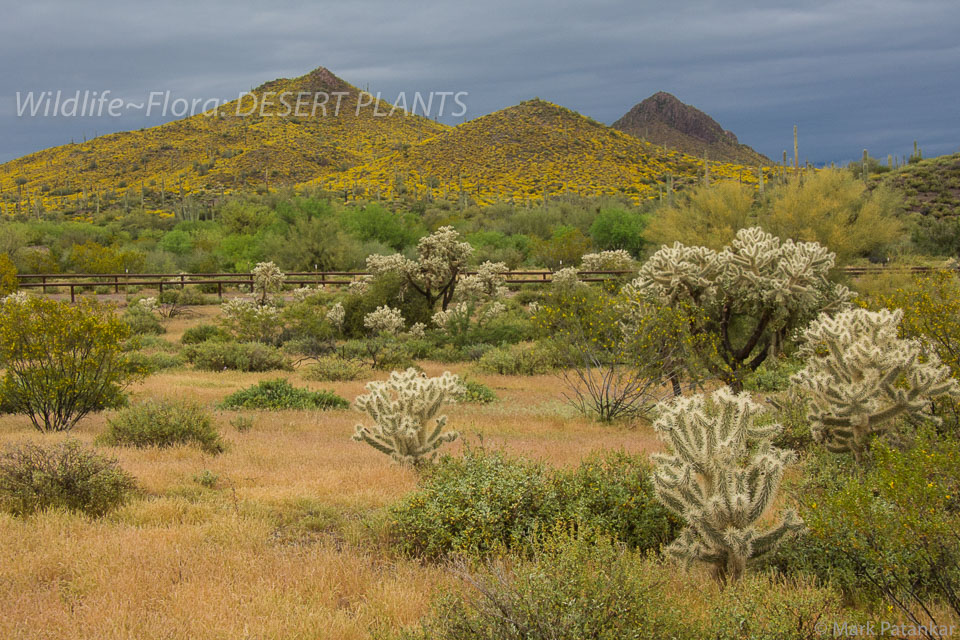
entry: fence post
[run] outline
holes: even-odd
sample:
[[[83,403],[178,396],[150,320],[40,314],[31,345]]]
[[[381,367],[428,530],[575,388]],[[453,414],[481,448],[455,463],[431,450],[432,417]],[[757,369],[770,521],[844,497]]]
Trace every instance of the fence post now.
[[[74,286],[76,286],[72,283],[70,283],[70,289],[71,303],[75,303],[75,291]]]
[[[158,281],[159,293],[159,298],[161,298],[162,300],[163,290],[163,281],[162,279]]]
[[[221,302],[222,302],[223,298],[223,286],[221,281],[217,281],[218,293],[218,297]]]
[[[114,275],[115,294],[119,294],[119,277],[118,275]]]
[[[46,275],[43,275],[41,279],[42,283],[42,290],[43,294],[47,294],[46,278],[47,280]]]
[[[185,285],[185,278],[184,274],[180,274],[180,289],[183,290]]]

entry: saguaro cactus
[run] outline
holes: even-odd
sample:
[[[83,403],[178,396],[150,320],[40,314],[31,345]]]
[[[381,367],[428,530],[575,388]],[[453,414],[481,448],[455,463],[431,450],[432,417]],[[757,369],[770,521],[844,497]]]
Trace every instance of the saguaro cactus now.
[[[437,450],[443,443],[453,441],[459,436],[455,431],[442,432],[448,421],[446,415],[436,416],[443,404],[453,402],[464,390],[458,377],[448,372],[437,378],[428,378],[411,367],[403,372],[393,371],[386,382],[372,382],[365,385],[369,393],[356,397],[355,408],[366,413],[376,422],[373,427],[357,425],[353,440],[366,442],[378,450],[389,455],[398,463],[418,466],[435,458]],[[435,419],[435,425],[428,424]]]
[[[898,338],[898,330],[903,310],[873,312],[862,309],[851,309],[832,317],[822,313],[803,333],[804,343],[798,354],[808,359],[807,366],[791,379],[810,399],[810,417],[813,437],[834,452],[852,452],[858,460],[867,447],[870,436],[887,430],[899,416],[928,412],[930,399],[947,395],[960,397],[960,388],[935,353],[925,353],[919,341]]]
[[[787,534],[800,529],[803,524],[793,510],[784,511],[781,523],[762,531],[757,523],[773,502],[783,476],[785,466],[793,459],[793,452],[772,447],[771,440],[783,428],[778,423],[759,425],[754,420],[764,409],[745,394],[735,395],[724,387],[707,397],[702,395],[676,399],[662,406],[654,427],[667,442],[671,452],[652,456],[656,466],[653,478],[657,496],[666,506],[684,518],[688,525],[667,549],[670,554],[690,562],[695,560],[711,564],[720,582],[736,581],[742,576],[748,560],[772,550]]]

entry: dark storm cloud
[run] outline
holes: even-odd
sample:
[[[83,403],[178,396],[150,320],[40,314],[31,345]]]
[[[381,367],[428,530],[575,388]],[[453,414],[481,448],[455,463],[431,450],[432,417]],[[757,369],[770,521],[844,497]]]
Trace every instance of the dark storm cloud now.
[[[876,156],[907,153],[916,138],[928,155],[955,152],[959,144],[960,13],[954,0],[898,1],[640,3],[635,0],[590,2],[494,0],[485,3],[356,1],[331,3],[206,1],[138,3],[97,0],[82,2],[28,2],[5,8],[0,31],[0,161],[56,144],[113,131],[156,125],[162,120],[131,112],[120,118],[16,118],[15,92],[89,89],[142,102],[151,91],[167,91],[184,98],[229,98],[273,78],[298,76],[321,64],[355,85],[381,92],[387,100],[404,91],[469,91],[467,117],[475,117],[537,95],[609,123],[646,96],[663,89],[704,110],[746,142],[774,159],[792,144],[792,125],[800,125],[802,158],[817,162],[852,159],[866,146]]]

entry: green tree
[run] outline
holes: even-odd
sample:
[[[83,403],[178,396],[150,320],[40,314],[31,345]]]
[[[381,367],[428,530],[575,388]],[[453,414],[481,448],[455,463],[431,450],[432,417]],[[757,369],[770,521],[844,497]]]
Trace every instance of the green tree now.
[[[120,405],[124,402],[123,389],[142,376],[144,372],[130,363],[122,345],[132,335],[129,326],[115,314],[113,308],[86,299],[74,304],[36,297],[6,299],[0,307],[0,362],[5,362],[6,370],[0,382],[0,405],[7,413],[26,414],[40,432],[66,431],[91,412]]]
[[[644,232],[648,221],[647,217],[639,213],[619,208],[603,208],[599,213],[590,227],[590,235],[596,247],[603,250],[625,250],[635,257],[639,257],[645,247]]]
[[[678,196],[676,201],[656,210],[647,228],[646,239],[656,244],[670,245],[676,242],[691,246],[701,246],[713,249],[719,249],[731,242],[738,231],[756,225],[753,189],[736,183],[724,182],[709,187],[701,186]]]

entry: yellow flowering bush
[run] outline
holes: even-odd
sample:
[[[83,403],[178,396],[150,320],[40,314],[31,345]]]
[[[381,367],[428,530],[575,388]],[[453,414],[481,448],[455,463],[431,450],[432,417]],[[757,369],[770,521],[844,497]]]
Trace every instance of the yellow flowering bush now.
[[[17,275],[17,271],[15,266],[5,252],[0,255],[0,296],[5,296],[17,290],[18,286]]]
[[[91,412],[123,405],[123,388],[144,375],[143,370],[129,362],[122,346],[131,336],[131,329],[110,307],[87,299],[74,304],[37,297],[7,297],[0,305],[0,362],[5,363],[6,369],[0,383],[0,406],[5,412],[26,414],[40,432],[66,431]]]

